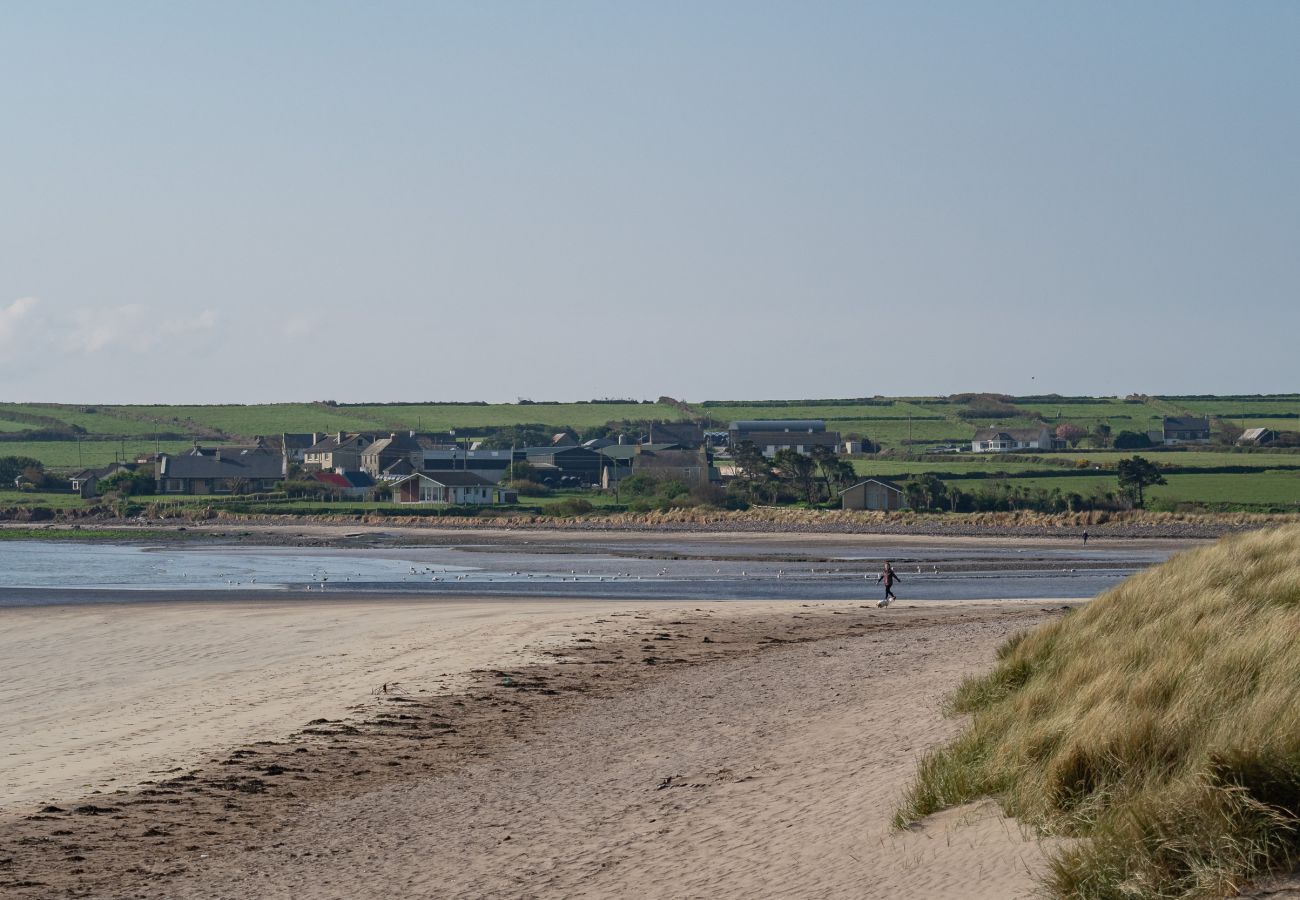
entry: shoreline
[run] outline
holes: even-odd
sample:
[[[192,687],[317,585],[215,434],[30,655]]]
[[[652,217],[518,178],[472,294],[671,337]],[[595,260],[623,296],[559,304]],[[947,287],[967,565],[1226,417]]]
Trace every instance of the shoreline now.
[[[679,510],[640,514],[590,515],[570,518],[538,515],[445,516],[437,515],[333,515],[291,516],[216,512],[206,517],[165,517],[61,516],[50,519],[12,518],[0,521],[0,529],[63,530],[138,529],[199,533],[212,530],[305,532],[327,529],[342,533],[374,530],[402,532],[414,538],[431,532],[468,533],[487,532],[589,534],[740,535],[859,536],[941,538],[985,538],[1075,540],[1086,529],[1096,538],[1133,539],[1216,539],[1224,535],[1298,521],[1294,513],[1149,513],[1142,510],[1094,513],[871,513],[837,510],[783,509],[739,512]]]
[[[582,614],[567,609],[552,640],[521,641],[536,658],[517,657],[467,669],[452,691],[421,693],[420,682],[371,695],[349,716],[314,716],[292,707],[279,734],[252,741],[210,742],[207,750],[233,746],[135,786],[0,814],[0,881],[18,896],[211,896],[220,883],[220,896],[381,896],[366,886],[394,874],[364,871],[380,845],[391,850],[411,838],[399,827],[385,838],[388,818],[411,814],[412,792],[433,791],[437,809],[464,795],[466,777],[497,804],[519,804],[522,789],[494,771],[537,765],[537,784],[565,783],[566,799],[548,812],[546,854],[575,854],[551,872],[557,878],[525,896],[569,896],[586,856],[625,852],[593,841],[584,819],[554,830],[589,807],[673,801],[658,814],[671,817],[681,798],[716,794],[761,813],[787,767],[802,785],[798,797],[832,805],[811,818],[790,806],[799,828],[783,839],[812,842],[826,811],[840,808],[841,767],[880,769],[859,787],[874,799],[855,814],[879,816],[911,773],[913,758],[953,730],[937,708],[962,672],[991,663],[993,647],[1011,631],[1059,616],[1068,603],[1008,602],[903,603],[885,611],[863,604],[679,604],[647,610],[628,603]],[[483,814],[467,808],[440,839],[461,843],[466,874],[448,896],[519,896],[519,886],[499,882],[512,868],[497,857],[497,850],[523,851],[531,845],[521,832],[508,845]],[[594,788],[585,782],[604,769],[552,771],[601,750],[616,734],[633,741],[608,761],[609,772],[628,767],[627,754],[710,755],[718,744],[730,755],[771,752],[773,769],[735,758],[731,776],[684,771],[701,760],[642,761],[620,776],[636,780],[625,797],[616,783]],[[635,866],[613,866],[631,880],[616,889],[648,889],[641,875],[669,864],[639,825],[625,823]],[[1006,823],[981,813],[980,854],[1008,853],[1006,872],[1023,879],[1024,840],[1005,841]],[[452,873],[407,859],[407,896],[425,895],[416,882],[443,883]],[[707,808],[680,820],[683,832],[723,827]],[[851,717],[852,721],[820,737],[800,731],[801,714],[811,723]],[[336,815],[355,822],[357,816],[379,816],[340,834],[318,826]],[[898,884],[926,873],[893,866],[880,885]],[[885,759],[871,741],[901,739],[907,748]],[[861,871],[837,870],[843,885],[864,885]],[[914,835],[889,835],[871,818],[879,840],[908,842]],[[744,878],[718,896],[745,896]],[[495,835],[488,847],[474,844],[487,832]],[[669,883],[648,895],[673,896]],[[544,852],[534,833],[529,854]],[[829,664],[845,670],[827,682]],[[332,879],[356,875],[346,889]],[[928,835],[902,857],[934,841]],[[334,844],[328,854],[307,847]],[[525,803],[513,816],[532,816]],[[763,752],[769,734],[781,739]],[[809,884],[828,887],[822,874]],[[375,671],[366,682],[389,679]]]

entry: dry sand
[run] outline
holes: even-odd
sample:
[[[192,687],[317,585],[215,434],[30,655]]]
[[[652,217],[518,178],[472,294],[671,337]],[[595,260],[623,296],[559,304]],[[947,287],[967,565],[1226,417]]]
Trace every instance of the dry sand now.
[[[3,695],[5,755],[23,763],[11,789],[60,801],[0,816],[0,887],[19,897],[315,898],[512,897],[1015,897],[1029,894],[1043,851],[987,804],[946,813],[899,834],[889,820],[921,754],[953,734],[960,724],[940,715],[941,700],[965,674],[989,666],[995,646],[1014,631],[1061,614],[1060,604],[1022,603],[909,604],[884,611],[852,604],[385,603],[254,606],[187,605],[4,612]],[[78,798],[68,788],[89,773],[126,778],[165,762],[186,768],[140,787]],[[47,658],[39,681],[5,651]],[[379,683],[401,681],[403,693],[374,696]],[[69,755],[74,774],[40,758]]]
[[[450,690],[471,669],[536,660],[522,650],[570,640],[572,623],[618,604],[533,601],[270,601],[156,603],[0,609],[0,813],[34,801],[123,785],[194,762],[213,750],[276,737],[316,717],[338,717],[370,701],[384,682],[404,682],[428,690]]]

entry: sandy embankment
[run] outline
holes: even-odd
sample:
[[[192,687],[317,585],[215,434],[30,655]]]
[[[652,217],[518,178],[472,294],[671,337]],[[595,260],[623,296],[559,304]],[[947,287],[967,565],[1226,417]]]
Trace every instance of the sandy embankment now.
[[[987,667],[997,644],[1012,632],[1061,613],[1038,602],[911,604],[883,611],[854,604],[667,604],[636,608],[625,604],[387,604],[168,609],[160,631],[147,623],[158,608],[118,608],[128,620],[91,629],[85,615],[105,619],[107,610],[29,611],[48,648],[64,646],[62,686],[27,704],[28,730],[65,743],[62,719],[94,711],[76,691],[92,679],[71,674],[82,662],[118,666],[116,680],[131,688],[125,710],[148,710],[150,691],[177,683],[157,721],[146,719],[143,743],[112,713],[85,733],[89,755],[107,727],[123,757],[166,743],[173,759],[204,745],[230,747],[238,730],[280,733],[277,743],[246,746],[144,787],[68,802],[33,817],[0,816],[0,881],[21,896],[288,898],[523,897],[1017,897],[1030,892],[1041,849],[988,807],[950,812],[902,835],[889,830],[890,817],[921,753],[953,734],[959,724],[940,715],[942,698],[964,674]],[[549,663],[468,675],[453,693],[438,693],[440,674],[539,640]],[[300,731],[324,704],[337,709],[364,702],[349,720]],[[370,696],[379,682],[401,680],[413,693],[399,700]],[[168,717],[191,727],[184,746],[170,744]],[[151,680],[140,672],[162,657],[171,669]],[[104,627],[113,628],[117,648],[98,650]],[[105,685],[94,701],[112,704],[113,686]],[[320,683],[309,682],[320,665],[332,667]]]

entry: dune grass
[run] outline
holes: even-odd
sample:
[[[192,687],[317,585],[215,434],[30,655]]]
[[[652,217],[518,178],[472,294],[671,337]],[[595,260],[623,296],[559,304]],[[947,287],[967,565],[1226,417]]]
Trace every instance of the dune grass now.
[[[1054,896],[1092,899],[1225,896],[1250,879],[1300,859],[1300,525],[1232,537],[1139,574],[1068,617],[1007,641],[992,672],[965,680],[952,699],[953,712],[973,713],[969,726],[953,743],[925,757],[895,822],[899,825],[982,796],[995,796],[1009,813],[1050,833],[1071,836],[1054,858],[1046,887]]]

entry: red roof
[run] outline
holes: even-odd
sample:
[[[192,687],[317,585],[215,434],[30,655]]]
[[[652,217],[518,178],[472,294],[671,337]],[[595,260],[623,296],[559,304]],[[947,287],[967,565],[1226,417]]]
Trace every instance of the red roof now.
[[[344,489],[348,489],[352,487],[350,483],[343,475],[333,472],[318,472],[313,476],[316,480],[333,487]]]

